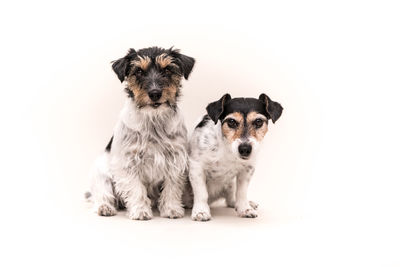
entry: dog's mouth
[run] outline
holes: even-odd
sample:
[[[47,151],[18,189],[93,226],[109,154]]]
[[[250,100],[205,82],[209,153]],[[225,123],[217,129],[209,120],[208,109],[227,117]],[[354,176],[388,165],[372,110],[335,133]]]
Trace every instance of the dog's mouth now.
[[[247,160],[251,157],[249,156],[240,156],[240,158],[244,160]]]
[[[163,104],[161,103],[153,103],[150,105],[154,108],[157,108]]]
[[[153,108],[156,109],[161,106],[164,106],[172,108],[175,106],[171,104],[170,101],[166,101],[164,102],[155,102],[149,105]]]
[[[137,107],[140,109],[148,107],[149,108],[153,108],[151,109],[155,110],[161,107],[167,107],[172,108],[176,107],[169,102],[170,101],[166,101],[164,102],[156,102],[141,104],[137,104]]]

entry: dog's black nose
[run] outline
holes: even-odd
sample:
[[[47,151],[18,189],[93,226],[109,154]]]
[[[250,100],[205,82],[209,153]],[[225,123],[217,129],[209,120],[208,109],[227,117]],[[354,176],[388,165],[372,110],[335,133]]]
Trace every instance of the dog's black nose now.
[[[148,94],[151,100],[155,102],[156,101],[157,101],[161,98],[162,94],[162,91],[160,90],[152,90],[148,92]]]
[[[243,157],[248,157],[250,154],[252,150],[252,146],[251,145],[246,143],[241,143],[243,144],[240,144],[238,148],[239,152],[239,154]]]

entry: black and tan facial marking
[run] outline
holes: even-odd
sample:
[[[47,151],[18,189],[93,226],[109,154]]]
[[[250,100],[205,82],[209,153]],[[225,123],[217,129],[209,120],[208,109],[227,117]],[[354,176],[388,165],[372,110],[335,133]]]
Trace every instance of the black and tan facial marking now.
[[[230,143],[234,142],[237,139],[241,138],[245,131],[245,127],[244,118],[243,114],[239,112],[234,112],[227,115],[222,122],[222,132],[224,136],[228,141]]]
[[[174,108],[179,97],[182,77],[188,79],[195,63],[194,59],[179,53],[179,50],[173,49],[165,49],[157,47],[152,47],[136,51],[131,48],[126,56],[113,62],[112,66],[114,71],[117,75],[121,82],[126,81],[127,85],[126,91],[129,97],[132,97],[139,108],[150,106],[154,108],[164,104]]]
[[[136,72],[138,72],[143,71],[143,72],[147,71],[152,62],[150,58],[151,57],[145,56],[137,56],[135,59],[130,62],[130,64]]]
[[[248,133],[250,137],[252,137],[259,142],[261,142],[268,130],[268,121],[266,117],[262,114],[258,113],[254,111],[250,111],[246,116],[246,120],[248,128]]]
[[[259,99],[251,98],[234,98],[233,100],[229,94],[225,94],[220,100],[210,103],[207,107],[207,111],[210,118],[216,123],[220,120],[221,124],[222,134],[229,144],[233,144],[236,140],[238,144],[238,151],[242,158],[248,158],[252,150],[251,139],[257,142],[261,142],[268,130],[268,120],[270,119],[275,123],[281,115],[283,108],[279,103],[272,101],[269,97],[264,94],[260,95]]]
[[[222,131],[225,138],[231,143],[238,139],[242,139],[245,140],[251,137],[260,142],[268,131],[268,127],[267,118],[263,115],[255,111],[251,111],[248,113],[237,112],[229,113],[223,120],[222,123]]]

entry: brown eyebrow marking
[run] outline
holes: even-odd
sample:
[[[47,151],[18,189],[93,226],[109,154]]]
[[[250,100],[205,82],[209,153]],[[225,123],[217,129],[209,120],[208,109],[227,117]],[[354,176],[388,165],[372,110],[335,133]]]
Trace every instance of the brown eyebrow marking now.
[[[263,126],[260,128],[256,129],[253,123],[257,118],[259,118],[265,121],[267,121],[266,120],[265,116],[259,114],[259,113],[253,111],[249,113],[248,113],[246,121],[249,129],[249,135],[253,137],[258,141],[261,141],[267,132],[268,130],[268,126],[266,122],[264,122]]]
[[[147,56],[141,57],[143,56],[138,56],[138,60],[135,60],[131,62],[131,66],[132,65],[139,67],[144,70],[146,70],[149,66],[151,62],[151,59]]]
[[[162,54],[156,57],[156,63],[162,68],[164,68],[170,65],[176,66],[177,65],[173,63],[173,58],[165,53]]]
[[[247,114],[247,123],[250,124],[255,120],[255,119],[260,118],[264,120],[266,119],[264,115],[261,115],[261,114],[254,111],[252,111]]]
[[[243,114],[242,114],[238,112],[234,112],[230,114],[229,114],[226,116],[222,126],[222,132],[225,137],[231,143],[235,140],[239,138],[244,130],[244,122],[243,124],[244,119]],[[228,119],[230,118],[235,119],[238,123],[238,127],[235,129],[230,128],[227,123],[224,122]]]

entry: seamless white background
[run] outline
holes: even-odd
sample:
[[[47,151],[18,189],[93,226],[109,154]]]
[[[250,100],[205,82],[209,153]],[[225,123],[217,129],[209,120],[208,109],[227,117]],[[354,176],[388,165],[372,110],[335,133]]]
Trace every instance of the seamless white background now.
[[[250,265],[259,266],[400,266],[399,125],[399,79],[400,67],[399,8],[396,1],[265,1],[261,2],[209,1],[92,1],[16,1],[0,4],[0,64],[1,168],[1,202],[0,241],[2,266],[119,266],[153,265],[180,266]],[[277,123],[270,126],[249,191],[250,198],[260,204],[260,216],[254,220],[237,218],[233,210],[219,207],[213,209],[213,220],[206,223],[191,222],[188,211],[184,219],[170,220],[157,217],[149,222],[130,221],[122,213],[112,218],[103,218],[91,213],[82,198],[89,182],[88,173],[93,161],[106,145],[126,96],[110,65],[111,61],[123,56],[130,47],[137,49],[154,45],[180,48],[182,53],[195,57],[197,62],[190,79],[184,83],[181,105],[188,128],[192,129],[197,118],[204,114],[206,105],[228,92],[233,96],[257,97],[264,92],[284,106],[284,113]]]

